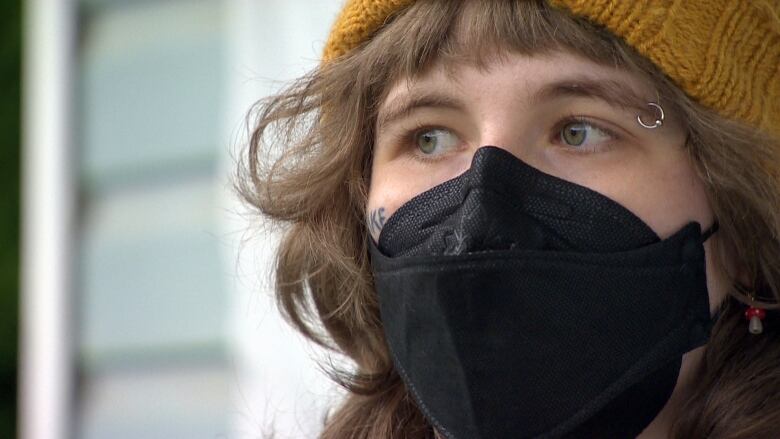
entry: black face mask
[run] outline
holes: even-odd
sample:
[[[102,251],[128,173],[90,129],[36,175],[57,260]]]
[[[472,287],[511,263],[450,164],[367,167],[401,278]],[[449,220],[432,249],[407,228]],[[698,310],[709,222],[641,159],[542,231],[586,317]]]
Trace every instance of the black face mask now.
[[[706,283],[703,243],[715,228],[702,236],[699,223],[691,223],[663,241],[643,221],[614,201],[591,190],[536,170],[502,149],[487,146],[476,153],[469,171],[412,199],[389,218],[371,252],[384,329],[398,371],[426,417],[438,431],[449,439],[596,438],[634,438],[655,418],[669,398],[676,383],[683,354],[706,343],[711,328]]]

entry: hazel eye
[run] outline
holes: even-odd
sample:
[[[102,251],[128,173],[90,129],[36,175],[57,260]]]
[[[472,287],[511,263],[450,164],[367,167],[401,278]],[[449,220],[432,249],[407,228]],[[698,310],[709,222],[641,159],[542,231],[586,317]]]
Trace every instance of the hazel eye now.
[[[457,146],[458,142],[457,136],[449,130],[436,128],[438,129],[428,129],[418,132],[415,137],[416,145],[420,152],[426,155],[440,154]]]
[[[563,126],[560,132],[560,140],[566,145],[576,147],[580,147],[587,144],[600,143],[613,137],[607,132],[587,122],[570,122]]]

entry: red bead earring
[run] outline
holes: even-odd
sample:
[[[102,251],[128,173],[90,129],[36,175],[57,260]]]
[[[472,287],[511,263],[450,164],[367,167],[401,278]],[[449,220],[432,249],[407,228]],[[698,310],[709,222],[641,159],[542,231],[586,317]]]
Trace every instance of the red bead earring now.
[[[761,334],[763,331],[763,327],[762,320],[764,320],[766,316],[765,310],[760,308],[756,308],[751,305],[745,312],[745,317],[749,322],[748,329],[751,334]]]

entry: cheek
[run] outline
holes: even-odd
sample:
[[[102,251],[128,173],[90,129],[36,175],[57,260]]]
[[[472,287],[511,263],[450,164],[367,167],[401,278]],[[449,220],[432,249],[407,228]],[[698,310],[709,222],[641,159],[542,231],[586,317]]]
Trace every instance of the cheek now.
[[[715,219],[707,197],[705,187],[686,154],[656,167],[652,166],[638,167],[631,173],[615,176],[616,180],[602,181],[594,189],[619,203],[635,214],[651,227],[662,238],[667,238],[692,221],[698,222],[704,231],[712,225]],[[706,263],[707,285],[711,310],[713,313],[727,295],[731,287],[731,274],[736,273],[735,261],[721,261],[717,254],[717,243],[720,233],[715,233],[704,244]],[[621,185],[614,184],[617,179],[629,183]]]
[[[695,175],[679,174],[664,180],[660,179],[650,183],[656,187],[667,189],[662,191],[647,190],[652,193],[644,198],[642,205],[637,207],[638,214],[663,238],[670,236],[688,222],[695,221],[699,223],[703,229],[708,228],[713,221],[713,216],[702,184]]]
[[[652,159],[625,167],[623,172],[618,172],[599,182],[599,188],[593,188],[619,203],[635,214],[641,219],[662,238],[666,238],[677,232],[682,227],[692,221],[696,221],[705,229],[711,225],[714,219],[706,193],[705,186],[697,174],[687,154],[682,153],[660,160],[655,163]]]
[[[381,230],[385,223],[410,196],[407,194],[408,189],[392,180],[373,174],[371,179],[366,209],[366,223],[371,236],[375,242],[378,242]]]
[[[379,173],[374,173],[370,182],[366,213],[370,216],[372,212],[382,209],[386,219],[390,217],[403,204],[414,196],[413,192],[409,186],[402,184],[397,179],[388,177]]]
[[[377,241],[382,222],[378,219],[380,208],[385,221],[404,204],[416,196],[446,181],[456,177],[466,171],[470,164],[470,155],[466,152],[443,163],[434,166],[407,158],[400,158],[393,160],[384,160],[380,158],[373,163],[366,210],[367,221],[372,237]]]

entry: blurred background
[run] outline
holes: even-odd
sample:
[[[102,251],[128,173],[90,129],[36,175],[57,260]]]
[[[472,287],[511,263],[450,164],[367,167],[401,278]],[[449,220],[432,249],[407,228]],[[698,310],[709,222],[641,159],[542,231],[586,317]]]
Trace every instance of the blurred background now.
[[[328,409],[338,400],[339,392],[318,369],[318,362],[333,360],[304,342],[281,321],[272,300],[269,275],[276,238],[235,199],[230,180],[246,139],[245,116],[252,103],[315,66],[342,0],[3,0],[1,53],[3,98],[0,111],[2,210],[0,278],[0,438],[314,438]]]
[[[20,93],[21,57],[21,19],[20,0],[5,0],[0,18],[0,90],[2,94],[0,101],[0,192],[2,196],[0,200],[0,438],[14,438],[16,433],[16,420],[18,321],[19,265],[19,174]]]

